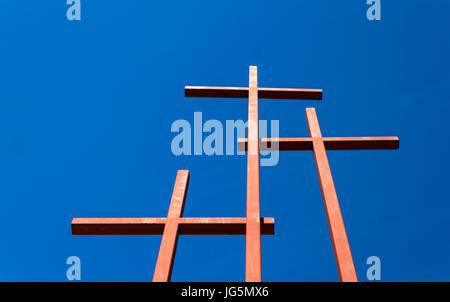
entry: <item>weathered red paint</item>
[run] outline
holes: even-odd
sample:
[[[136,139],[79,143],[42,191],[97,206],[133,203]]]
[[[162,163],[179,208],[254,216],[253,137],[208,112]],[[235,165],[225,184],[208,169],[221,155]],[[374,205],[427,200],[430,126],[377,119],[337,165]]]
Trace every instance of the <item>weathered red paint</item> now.
[[[246,282],[259,282],[262,280],[261,267],[261,241],[260,237],[262,228],[260,214],[259,151],[259,132],[258,99],[273,99],[322,100],[323,91],[320,89],[300,89],[278,88],[258,88],[257,66],[250,66],[249,71],[249,87],[222,87],[200,86],[185,86],[185,97],[245,98],[248,98],[248,132],[249,136],[248,145],[249,151],[247,154],[247,211],[246,238]]]
[[[399,137],[322,137],[326,150],[390,150],[399,149]],[[260,150],[263,151],[272,150],[272,144],[278,144],[278,151],[313,151],[313,138],[309,137],[299,138],[260,138]],[[248,139],[244,138],[238,138],[238,151],[247,151]]]
[[[260,218],[259,165],[259,150],[267,149],[272,144],[277,144],[280,151],[301,150],[313,150],[320,182],[339,275],[341,281],[357,281],[354,265],[327,157],[326,150],[370,150],[399,149],[399,137],[322,137],[316,114],[314,108],[307,108],[306,113],[310,134],[310,138],[267,138],[259,139],[258,122],[258,98],[273,99],[299,99],[322,100],[322,89],[296,89],[258,88],[257,67],[251,66],[249,74],[249,87],[221,87],[185,86],[185,96],[192,97],[248,98],[249,114],[248,139],[238,139],[239,150],[248,150],[247,171],[247,218],[182,218],[189,177],[189,171],[179,171],[176,182],[167,218],[74,218],[72,222],[72,234],[77,235],[128,235],[163,234],[161,245],[153,281],[170,281],[175,254],[178,235],[185,234],[246,234],[246,281],[261,281],[261,247],[260,234],[274,234],[274,218]]]
[[[315,108],[306,108],[306,115],[310,137],[300,138],[260,138],[260,150],[267,150],[273,147],[272,144],[277,144],[277,151],[300,151],[311,150],[313,151],[317,169],[332,242],[340,280],[346,282],[357,282],[357,277],[348,240],[334,184],[326,152],[326,150],[378,150],[399,149],[399,138],[395,136],[393,137],[322,137],[321,132],[316,113]],[[248,139],[243,138],[238,140],[238,149],[242,151],[247,151],[249,143]]]
[[[281,88],[262,88],[258,88],[258,99],[280,99],[303,100],[321,100],[323,91],[320,89],[303,89]],[[222,87],[200,86],[185,86],[185,96],[188,97],[235,98],[248,98],[250,89],[247,87]]]
[[[71,225],[73,235],[162,235],[168,218],[73,218]],[[228,217],[211,218],[181,217],[178,221],[179,226],[178,235],[246,235],[246,218]],[[274,218],[261,218],[261,235],[274,235]]]
[[[174,262],[178,238],[179,235],[246,235],[247,222],[247,218],[231,218],[227,217],[221,218],[190,218],[182,217],[183,213],[189,181],[189,171],[185,170],[179,170],[177,175],[168,214],[166,218],[73,218],[71,226],[73,235],[163,235],[155,269],[153,279],[154,282],[166,282],[170,281]],[[261,218],[260,233],[266,235],[274,235],[274,218]]]
[[[344,282],[358,282],[357,277],[349,244],[334,184],[329,164],[316,113],[314,108],[306,108],[306,116],[310,135],[313,139],[313,151],[320,183],[328,224],[333,246],[338,272],[340,280]]]
[[[189,171],[185,170],[178,171],[170,205],[160,247],[153,278],[153,282],[166,282],[170,281],[175,257],[178,239],[178,219],[182,217],[183,214],[186,197],[189,180]]]
[[[261,256],[260,223],[260,210],[259,165],[259,129],[258,106],[258,84],[257,67],[251,66],[249,72],[248,130],[249,142],[249,150],[247,154],[247,220],[246,243],[246,282],[261,282]]]

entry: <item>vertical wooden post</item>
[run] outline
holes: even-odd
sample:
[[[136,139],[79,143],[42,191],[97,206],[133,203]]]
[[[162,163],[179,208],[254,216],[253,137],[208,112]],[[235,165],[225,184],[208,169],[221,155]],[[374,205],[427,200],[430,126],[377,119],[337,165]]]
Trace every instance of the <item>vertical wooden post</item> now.
[[[306,108],[306,117],[310,135],[313,139],[313,151],[321,188],[332,243],[340,280],[344,282],[358,282],[357,277],[348,240],[338,200],[325,148],[316,113],[315,108]]]
[[[249,87],[248,110],[248,141],[247,164],[247,204],[246,243],[246,282],[261,282],[261,243],[260,239],[261,235],[260,218],[259,161],[259,128],[258,105],[258,87],[257,66],[250,66],[249,73]]]
[[[178,171],[172,196],[170,204],[166,223],[165,225],[159,252],[156,264],[153,278],[153,282],[170,282],[172,271],[175,257],[178,238],[179,221],[183,214],[189,180],[189,171],[185,170]]]

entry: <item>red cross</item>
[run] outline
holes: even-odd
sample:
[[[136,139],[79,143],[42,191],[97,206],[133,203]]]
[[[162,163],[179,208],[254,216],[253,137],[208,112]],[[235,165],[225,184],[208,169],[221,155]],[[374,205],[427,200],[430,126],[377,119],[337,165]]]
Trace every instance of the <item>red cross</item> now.
[[[167,217],[165,218],[74,218],[71,225],[73,235],[163,235],[153,277],[153,282],[166,282],[170,281],[174,262],[178,238],[179,235],[245,235],[247,222],[246,218],[188,218],[182,217],[185,203],[189,179],[189,171],[185,170],[178,171]],[[267,235],[274,235],[274,218],[261,218],[261,233]]]
[[[324,203],[336,261],[339,277],[341,281],[357,281],[356,273],[346,232],[334,184],[326,152],[326,150],[376,150],[399,149],[399,137],[322,137],[321,132],[316,113],[315,108],[306,108],[306,115],[310,136],[306,138],[264,138],[260,140],[262,149],[266,149],[265,146],[282,151],[298,151],[311,150],[313,151]],[[238,139],[238,149],[242,151],[247,150],[248,139]]]
[[[250,66],[249,71],[249,87],[218,87],[196,86],[185,86],[185,97],[207,97],[230,98],[248,98],[248,125],[249,151],[247,154],[247,202],[246,247],[246,282],[261,282],[261,244],[260,237],[261,233],[260,220],[260,199],[259,176],[259,132],[258,99],[273,99],[322,100],[322,89],[297,89],[275,88],[258,88],[257,66]]]

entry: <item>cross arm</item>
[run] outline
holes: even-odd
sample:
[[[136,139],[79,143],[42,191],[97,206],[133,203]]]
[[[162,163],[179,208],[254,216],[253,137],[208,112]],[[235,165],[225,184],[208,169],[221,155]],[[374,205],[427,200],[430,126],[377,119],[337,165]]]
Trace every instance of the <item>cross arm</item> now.
[[[167,218],[73,218],[71,225],[73,235],[163,235],[164,228]],[[179,235],[245,235],[246,231],[246,218],[178,218],[179,230]],[[261,233],[265,235],[274,235],[274,218],[261,218]]]
[[[301,89],[279,88],[258,88],[258,99],[280,99],[303,100],[322,100],[323,93],[322,89]],[[248,98],[249,92],[249,87],[222,87],[200,86],[185,86],[185,97],[199,97],[222,98]]]
[[[270,150],[269,148],[275,149],[271,144],[278,144],[278,151],[302,151],[313,150],[313,140],[316,139],[323,140],[326,150],[388,150],[399,149],[399,138],[395,136],[396,137],[327,137],[313,138],[309,137],[301,138],[262,138],[260,141],[260,150]],[[248,139],[246,138],[238,138],[238,151],[247,151]]]

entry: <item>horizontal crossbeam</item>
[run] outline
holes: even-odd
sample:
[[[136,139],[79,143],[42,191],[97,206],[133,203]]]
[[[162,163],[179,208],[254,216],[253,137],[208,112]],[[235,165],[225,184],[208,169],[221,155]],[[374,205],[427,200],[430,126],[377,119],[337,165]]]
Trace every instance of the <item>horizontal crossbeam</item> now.
[[[73,218],[71,225],[73,235],[162,235],[168,218]],[[179,223],[179,235],[246,235],[246,218],[178,218],[176,223]],[[274,235],[274,218],[261,218],[261,233],[265,235]]]
[[[390,150],[399,149],[399,137],[320,137],[316,138],[306,137],[304,138],[264,138],[260,139],[260,150],[265,151],[269,150],[273,148],[272,144],[278,144],[278,151],[304,151],[313,150],[313,140],[319,140],[323,141],[326,149],[329,150]],[[248,139],[246,138],[238,138],[238,151],[247,151]]]
[[[322,100],[323,93],[322,89],[301,89],[279,88],[258,88],[258,99],[280,99],[303,100]],[[221,98],[249,98],[249,87],[221,87],[199,86],[185,86],[185,97],[198,97]]]

